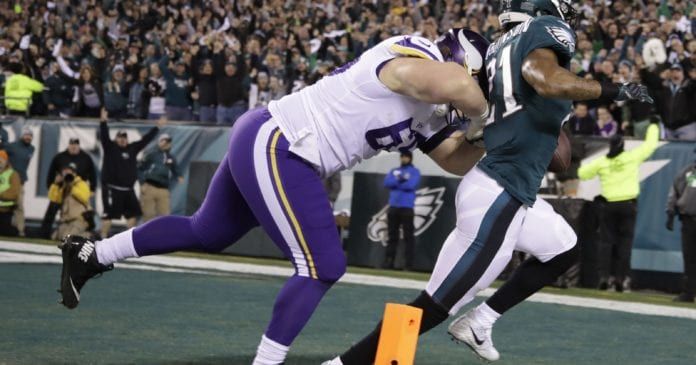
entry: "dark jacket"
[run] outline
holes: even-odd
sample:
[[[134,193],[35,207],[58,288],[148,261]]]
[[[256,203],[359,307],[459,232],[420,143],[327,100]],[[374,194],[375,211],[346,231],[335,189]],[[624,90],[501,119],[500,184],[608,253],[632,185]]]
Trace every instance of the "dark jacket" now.
[[[74,91],[72,82],[59,74],[54,74],[46,79],[45,85],[46,89],[43,94],[45,105],[53,104],[55,107],[60,108],[71,107]]]
[[[104,155],[101,175],[102,185],[112,185],[123,188],[132,188],[137,179],[137,164],[136,155],[152,141],[159,131],[158,127],[153,128],[138,141],[130,143],[124,148],[119,147],[109,136],[109,129],[106,122],[100,122],[100,137]]]
[[[177,167],[177,162],[174,156],[168,151],[163,151],[158,148],[146,154],[140,166],[145,182],[161,188],[168,188],[172,179],[177,178],[181,176]]]
[[[696,162],[694,162],[681,171],[675,178],[670,191],[666,210],[669,215],[674,215],[696,217]]]
[[[599,128],[595,120],[589,115],[585,116],[587,117],[582,118],[574,116],[570,118],[568,123],[571,131],[573,135],[588,135],[590,136],[595,135],[599,135]]]
[[[104,96],[104,105],[111,116],[124,117],[127,115],[128,105],[128,89],[123,81],[119,83],[111,81],[104,84],[103,88]]]
[[[198,101],[199,105],[208,107],[217,105],[217,82],[215,74],[205,75],[200,73],[201,62],[196,58],[193,65],[193,73],[194,83],[198,88],[198,92],[199,96]]]
[[[93,160],[88,154],[81,150],[77,155],[72,155],[66,150],[55,155],[51,162],[47,176],[46,185],[49,189],[53,183],[57,174],[66,166],[71,163],[74,163],[76,167],[76,174],[89,183],[90,190],[94,191],[96,188],[96,172]]]
[[[225,62],[223,54],[215,54],[213,59],[214,67],[214,72],[217,82],[217,95],[218,105],[226,107],[229,107],[239,102],[246,102],[248,92],[244,84],[245,73],[244,62],[238,62],[237,72],[233,76],[229,76],[224,72]]]
[[[664,125],[668,128],[673,130],[686,125],[692,122],[696,121],[696,108],[693,107],[696,103],[696,81],[689,79],[688,74],[678,89],[674,93],[668,82],[663,82],[659,75],[660,68],[655,72],[650,72],[644,68],[640,72],[641,78],[646,86],[651,90],[655,100],[657,110],[661,117]]]
[[[186,74],[180,76],[171,71],[168,66],[169,58],[165,56],[160,62],[160,68],[166,81],[165,99],[167,106],[184,107],[191,107],[190,91],[189,76]]]
[[[145,86],[147,80],[145,82],[135,81],[131,82],[128,87],[128,115],[134,118],[143,119],[147,117],[147,108],[149,99],[144,96],[145,92]]]
[[[6,150],[8,154],[10,162],[15,171],[19,174],[22,185],[27,181],[27,171],[30,161],[33,156],[35,148],[32,144],[27,144],[21,140],[18,140],[6,146]]]

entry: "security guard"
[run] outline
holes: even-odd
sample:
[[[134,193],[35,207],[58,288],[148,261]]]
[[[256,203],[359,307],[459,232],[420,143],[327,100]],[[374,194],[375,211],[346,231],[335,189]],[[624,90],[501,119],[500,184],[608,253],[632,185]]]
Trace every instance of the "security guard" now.
[[[28,112],[32,98],[32,94],[35,92],[42,92],[44,88],[43,84],[27,76],[22,74],[22,65],[18,63],[12,63],[7,67],[11,74],[7,79],[5,83],[5,106],[9,114],[19,114],[24,115]]]
[[[667,221],[666,226],[671,232],[674,228],[674,217],[677,216],[681,219],[682,250],[684,265],[685,283],[683,292],[673,300],[680,302],[694,302],[696,291],[696,160],[683,169],[676,177],[670,191],[667,206]]]
[[[601,240],[599,269],[600,279],[599,289],[604,290],[612,286],[619,292],[630,289],[630,280],[629,276],[631,251],[637,212],[637,198],[640,192],[639,179],[639,167],[641,163],[649,158],[658,146],[660,130],[656,123],[652,123],[647,130],[645,141],[642,145],[629,151],[624,151],[624,142],[621,135],[612,136],[610,140],[610,149],[608,154],[581,166],[578,171],[579,178],[583,180],[589,180],[599,175],[602,191],[600,201],[602,201],[600,216],[600,236]]]

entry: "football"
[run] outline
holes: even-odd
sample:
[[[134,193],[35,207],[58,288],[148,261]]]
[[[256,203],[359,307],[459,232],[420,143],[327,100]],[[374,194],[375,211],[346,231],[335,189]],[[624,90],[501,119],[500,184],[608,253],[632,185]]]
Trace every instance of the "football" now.
[[[557,147],[555,151],[548,167],[548,171],[552,172],[557,173],[565,172],[569,167],[571,162],[571,147],[570,142],[563,129],[561,129],[558,139]]]

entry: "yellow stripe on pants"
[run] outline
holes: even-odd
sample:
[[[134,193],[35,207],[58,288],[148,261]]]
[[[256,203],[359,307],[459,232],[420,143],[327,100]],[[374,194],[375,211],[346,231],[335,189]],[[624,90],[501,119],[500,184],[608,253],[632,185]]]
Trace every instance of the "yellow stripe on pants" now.
[[[271,154],[271,168],[275,184],[287,215],[289,217],[308,263],[310,274],[313,279],[318,279],[315,266],[310,252],[299,223],[291,207],[284,190],[282,184],[277,163],[276,148],[281,132],[279,129],[274,132],[270,146]]]

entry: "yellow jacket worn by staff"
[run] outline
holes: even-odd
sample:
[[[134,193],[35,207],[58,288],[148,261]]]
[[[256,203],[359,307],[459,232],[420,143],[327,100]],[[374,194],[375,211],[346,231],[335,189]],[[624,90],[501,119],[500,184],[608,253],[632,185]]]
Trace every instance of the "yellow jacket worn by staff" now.
[[[42,92],[44,87],[43,84],[25,75],[19,74],[14,74],[6,80],[5,87],[5,104],[6,108],[13,111],[26,112],[32,97],[32,92]]]
[[[613,158],[609,158],[604,156],[581,166],[578,170],[578,175],[580,179],[585,180],[591,179],[599,175],[602,191],[602,195],[607,201],[612,202],[624,201],[634,199],[638,196],[640,191],[639,178],[639,168],[640,164],[651,156],[658,146],[659,138],[659,127],[655,124],[651,124],[647,131],[645,142],[638,147],[631,150],[623,152]]]
[[[19,193],[21,188],[21,182],[18,173],[8,166],[7,168],[0,173],[0,212],[7,212],[13,210],[19,197]]]

